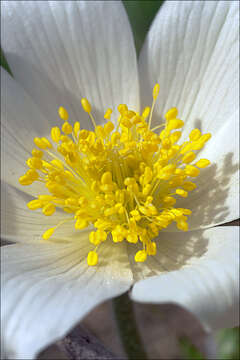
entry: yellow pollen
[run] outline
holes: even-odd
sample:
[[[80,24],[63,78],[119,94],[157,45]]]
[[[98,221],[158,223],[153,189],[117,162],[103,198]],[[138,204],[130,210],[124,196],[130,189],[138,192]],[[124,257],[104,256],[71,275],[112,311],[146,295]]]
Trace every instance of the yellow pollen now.
[[[71,124],[68,120],[68,112],[61,106],[58,111],[63,123],[61,127],[56,126],[51,129],[49,138],[34,137],[34,143],[37,148],[33,148],[32,155],[26,162],[29,169],[19,179],[20,185],[27,186],[39,181],[50,194],[44,192],[31,201],[27,205],[30,210],[39,212],[46,216],[54,216],[55,212],[61,213],[64,219],[53,227],[45,230],[42,236],[43,240],[48,240],[57,233],[62,224],[69,222],[69,227],[74,231],[79,232],[91,226],[89,234],[89,252],[87,258],[87,265],[94,266],[101,262],[101,243],[112,242],[112,246],[118,246],[119,242],[125,241],[128,245],[136,247],[135,262],[145,262],[148,256],[155,256],[161,240],[160,232],[174,222],[178,230],[188,231],[188,216],[192,214],[191,209],[176,207],[180,198],[186,198],[197,187],[193,180],[200,174],[201,169],[210,165],[209,159],[199,159],[198,153],[210,138],[212,134],[202,134],[198,128],[192,130],[187,141],[181,144],[178,143],[182,134],[183,121],[178,118],[178,110],[175,106],[166,112],[164,122],[151,129],[151,123],[154,107],[159,94],[160,86],[155,84],[152,95],[153,99],[151,108],[147,107],[140,113],[134,111],[125,104],[120,104],[117,109],[119,113],[116,126],[110,120],[113,110],[108,108],[104,116],[105,124],[97,125],[93,117],[90,103],[85,97],[81,101],[82,107],[89,116],[94,127],[92,131],[81,129],[79,120]]]

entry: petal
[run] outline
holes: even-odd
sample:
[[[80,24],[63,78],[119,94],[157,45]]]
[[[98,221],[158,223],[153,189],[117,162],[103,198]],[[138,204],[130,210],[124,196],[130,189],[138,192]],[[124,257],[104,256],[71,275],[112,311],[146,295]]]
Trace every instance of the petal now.
[[[36,135],[41,136],[48,136],[49,126],[48,122],[33,102],[31,98],[24,90],[5,70],[1,68],[1,132],[2,136],[1,147],[1,223],[1,234],[2,238],[13,241],[35,241],[41,239],[42,233],[51,227],[55,226],[61,220],[63,220],[63,215],[57,213],[52,217],[44,217],[40,211],[33,212],[28,209],[26,205],[35,195],[48,193],[46,188],[40,183],[35,182],[30,186],[22,186],[19,182],[19,177],[25,173],[28,168],[25,161],[31,156],[31,151],[33,147],[33,139]],[[73,224],[66,227],[67,232],[60,232],[64,239],[71,237],[74,228]],[[65,214],[64,219],[67,219],[67,215]]]
[[[151,100],[147,94],[151,94],[151,89],[157,80],[160,84],[161,90],[157,107],[157,115],[163,116],[166,111],[173,106],[177,106],[179,110],[179,115],[186,123],[185,130],[187,135],[194,126],[201,127],[204,132],[211,131],[215,134],[234,113],[239,106],[239,69],[238,62],[239,44],[238,39],[239,17],[239,3],[234,1],[167,1],[162,6],[149,32],[140,56],[140,70],[141,99],[144,105]]]
[[[99,250],[99,264],[95,267],[87,267],[86,256],[89,249],[89,243],[87,238],[82,236],[76,242],[69,245],[48,244],[32,245],[12,245],[3,247],[2,252],[3,269],[2,274],[2,341],[3,351],[9,358],[20,359],[31,359],[44,347],[62,337],[95,306],[105,300],[127,291],[132,282],[132,274],[128,267],[128,260],[124,246],[110,246],[106,243],[102,244]]]
[[[50,228],[54,227],[60,223],[60,222],[67,221],[66,223],[61,225],[59,229],[55,231],[53,236],[51,238],[52,241],[59,241],[64,242],[75,241],[81,232],[76,230],[74,226],[74,219],[72,215],[61,211],[56,211],[53,216],[44,216],[41,210],[30,211],[26,204],[34,198],[26,193],[6,184],[2,184],[1,191],[1,238],[8,241],[25,243],[28,242],[35,243],[40,241],[44,241],[42,238],[43,233]]]
[[[120,103],[125,103],[138,108],[138,77],[135,48],[130,26],[122,2],[88,1],[69,1],[65,2],[45,1],[29,1],[25,2],[13,1],[5,1],[3,5],[2,45],[8,62],[14,76],[33,97],[35,102],[54,120],[56,116],[56,107],[62,105],[70,110],[71,117],[75,120],[80,120],[89,123],[88,117],[81,112],[80,97],[87,97],[93,105],[95,113],[103,118],[103,114],[108,107],[114,107]]]
[[[31,155],[31,151],[34,145],[33,140],[35,136],[47,136],[49,133],[49,124],[45,117],[41,113],[30,97],[18,83],[1,67],[1,132],[2,136],[1,149],[1,179],[2,181],[27,193],[32,194],[36,193],[36,189],[43,188],[43,186],[36,185],[25,187],[21,186],[18,181],[19,177],[25,173],[28,168],[25,162]]]
[[[216,329],[222,327],[231,327],[236,326],[239,322],[239,257],[239,228],[235,227],[219,227],[206,230],[203,232],[191,232],[189,236],[193,237],[199,234],[198,241],[196,244],[197,248],[192,247],[193,253],[192,259],[187,262],[182,268],[184,256],[190,251],[189,247],[179,253],[175,253],[170,240],[169,252],[174,264],[174,259],[178,259],[180,267],[179,270],[172,271],[140,281],[134,285],[131,295],[133,299],[140,302],[159,303],[167,302],[176,303],[184,307],[197,316],[208,329]],[[174,239],[175,243],[182,242],[183,250],[184,248],[185,235],[174,234]],[[161,259],[160,255],[154,264],[161,266]],[[202,248],[199,242],[202,241]]]
[[[178,199],[177,206],[192,209],[192,214],[189,218],[189,229],[194,229],[210,227],[239,218],[239,202],[238,198],[239,190],[239,151],[235,151],[239,148],[239,123],[235,121],[238,115],[234,114],[211,139],[203,150],[198,155],[197,160],[201,158],[206,158],[211,161],[211,165],[205,169],[201,169],[199,177],[194,181],[198,186],[196,190],[189,192],[188,197],[182,200]],[[177,231],[176,225],[170,231]]]

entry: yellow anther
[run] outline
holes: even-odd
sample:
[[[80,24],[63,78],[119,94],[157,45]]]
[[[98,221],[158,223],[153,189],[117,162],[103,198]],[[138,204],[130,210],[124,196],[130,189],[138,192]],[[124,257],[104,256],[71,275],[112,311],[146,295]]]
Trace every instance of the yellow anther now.
[[[188,231],[188,223],[185,221],[181,221],[181,220],[177,222],[177,228],[180,230],[184,231]]]
[[[43,205],[42,201],[35,199],[37,200],[34,200],[30,201],[27,205],[30,210],[36,210],[42,207]]]
[[[182,120],[178,119],[172,119],[168,122],[167,129],[170,131],[176,129],[178,129],[184,126],[184,122]]]
[[[152,179],[153,175],[153,173],[150,167],[146,167],[144,173],[144,180],[145,184],[149,183]]]
[[[86,98],[82,98],[81,101],[82,106],[84,111],[89,114],[91,113],[91,106],[89,102]]]
[[[176,199],[170,196],[165,196],[163,199],[163,201],[166,205],[171,206],[175,204],[176,203]]]
[[[31,185],[33,182],[34,181],[27,176],[25,175],[21,176],[19,179],[19,183],[24,186]]]
[[[153,91],[152,95],[154,100],[156,100],[159,94],[160,89],[160,85],[157,83],[156,83],[153,89]]]
[[[201,141],[206,142],[210,139],[212,135],[210,134],[212,133],[207,133],[203,135],[202,135],[200,139]]]
[[[127,118],[123,117],[125,118],[122,118],[121,123],[120,121],[121,125],[122,125],[129,129],[133,126],[132,122]]]
[[[197,146],[195,145],[199,143],[197,142],[194,143],[186,142],[185,145],[182,146],[182,151],[181,149],[180,154],[184,154],[192,150],[197,150],[193,147],[195,146]]]
[[[50,202],[48,201],[53,200],[53,196],[51,195],[39,195],[38,198],[40,201],[45,201]]]
[[[87,259],[87,263],[89,266],[93,266],[97,265],[98,261],[98,254],[94,251],[90,251],[88,254]]]
[[[97,125],[95,131],[97,136],[100,137],[104,138],[105,136],[105,134],[103,126],[99,125]]]
[[[112,233],[112,238],[113,242],[118,243],[118,242],[122,242],[124,240],[124,236],[118,233],[114,230],[110,233]]]
[[[58,168],[62,170],[64,170],[64,165],[62,161],[58,159],[53,159],[51,162],[51,164]]]
[[[80,130],[80,124],[78,121],[74,123],[73,132],[74,130],[74,135],[77,137]]]
[[[190,152],[188,153],[182,158],[182,162],[184,163],[188,163],[187,164],[192,162],[196,157],[195,153],[194,152]]]
[[[142,113],[142,117],[145,119],[149,116],[151,109],[150,107],[145,107]]]
[[[182,213],[184,215],[191,215],[192,213],[193,212],[189,209],[183,208],[179,208],[179,209]]]
[[[104,130],[107,135],[111,133],[114,129],[114,125],[113,123],[109,121],[110,122],[107,122],[104,126]]]
[[[185,168],[185,171],[186,175],[187,175],[191,177],[197,177],[199,175],[200,171],[200,170],[195,167],[191,165],[187,165]]]
[[[54,213],[56,209],[54,205],[51,203],[49,203],[45,205],[42,209],[42,211],[45,216],[50,216]]]
[[[170,140],[171,139],[165,138],[167,139],[163,139],[162,142],[162,148],[166,149],[170,149],[172,144]]]
[[[126,114],[124,115],[130,119],[132,119],[136,114],[134,111],[130,110],[128,110]]]
[[[67,135],[71,134],[73,129],[72,130],[72,126],[67,122],[64,122],[62,126],[62,130],[64,134],[65,133]]]
[[[146,185],[145,185],[142,192],[144,196],[147,196],[150,192],[152,188],[153,187],[149,184],[148,184]]]
[[[141,123],[142,121],[141,117],[139,115],[135,115],[132,119],[132,120],[133,125],[136,125]]]
[[[169,213],[174,215],[174,219],[175,217],[178,218],[177,220],[179,220],[180,217],[181,219],[183,214],[182,211],[179,209],[176,208],[172,209]]]
[[[152,203],[153,199],[153,197],[151,196],[147,196],[146,200],[146,204],[148,204]]]
[[[149,214],[150,216],[149,211],[145,206],[139,206],[139,211],[144,215],[148,215]]]
[[[182,132],[180,131],[176,131],[170,135],[169,138],[172,144],[175,144],[180,138],[182,134]]]
[[[151,242],[147,244],[147,254],[150,255],[156,255],[157,251],[157,247],[155,242]]]
[[[79,134],[79,138],[82,140],[84,140],[88,137],[89,133],[87,130],[83,129],[84,130],[81,130]]]
[[[166,120],[169,121],[173,119],[177,119],[176,118],[178,114],[178,109],[174,107],[174,108],[169,109],[165,115]]]
[[[78,229],[82,229],[86,228],[89,224],[89,222],[83,219],[77,219],[75,223],[75,228]]]
[[[52,227],[54,228],[50,228],[46,231],[44,233],[42,236],[42,237],[44,240],[48,240],[53,234],[56,228],[57,227]]]
[[[197,185],[195,183],[191,182],[185,182],[181,185],[184,190],[191,191],[197,188]]]
[[[135,255],[135,261],[138,262],[142,262],[146,261],[147,257],[147,252],[145,250],[142,250],[138,251]]]
[[[45,150],[47,148],[47,144],[42,141],[43,140],[37,137],[35,137],[34,140],[35,145],[39,147],[41,149]]]
[[[35,157],[42,158],[43,156],[43,152],[42,151],[37,149],[33,149],[32,152],[32,156]]]
[[[102,175],[101,179],[101,183],[105,185],[106,184],[111,184],[112,182],[112,173],[110,172],[106,172]]]
[[[116,209],[113,207],[111,208],[109,208],[104,211],[104,214],[107,218],[108,217],[116,213]]]
[[[129,213],[134,217],[134,219],[137,221],[141,220],[141,216],[138,210],[133,210]]]
[[[107,239],[107,232],[104,231],[100,229],[99,228],[96,232],[96,236],[98,240],[99,239],[102,243],[103,242]]]
[[[89,236],[89,241],[96,246],[100,244],[99,238],[98,240],[96,237],[96,231],[95,233],[94,231],[90,233]]]
[[[27,163],[28,166],[33,169],[41,169],[42,167],[43,162],[42,161],[41,159],[36,157],[31,157],[33,158],[29,158],[26,163]]]
[[[182,197],[187,197],[188,196],[188,192],[182,189],[176,189],[176,194],[181,196]]]
[[[54,142],[59,143],[60,137],[61,137],[61,133],[60,129],[56,126],[57,127],[53,127],[51,130],[51,137]]]
[[[33,181],[37,180],[39,177],[39,176],[38,172],[34,169],[29,169],[26,174],[27,177]]]
[[[89,238],[90,242],[96,246],[100,244],[100,243],[105,241],[107,238],[107,233],[104,231],[99,229],[95,232],[91,232],[89,235]]]
[[[138,241],[138,235],[136,233],[132,233],[130,232],[127,236],[127,241],[130,243],[134,243],[135,245]]]
[[[50,142],[46,137],[42,137],[41,140],[46,146],[47,148],[51,149],[52,148],[52,144]]]
[[[67,121],[69,116],[67,111],[64,107],[60,106],[58,111],[59,115],[62,120]]]
[[[210,161],[207,159],[200,159],[195,165],[199,168],[204,168],[210,165]]]
[[[174,164],[170,164],[166,166],[162,169],[163,172],[172,174],[176,169],[176,165]]]
[[[112,111],[113,110],[109,108],[108,110],[107,108],[106,114],[105,112],[104,118],[108,120],[111,118]]]
[[[121,115],[124,115],[128,110],[128,108],[126,104],[121,104],[118,106],[118,110]]]
[[[195,141],[199,140],[201,136],[201,132],[200,130],[196,128],[197,129],[193,129],[190,134],[189,137],[190,141]]]

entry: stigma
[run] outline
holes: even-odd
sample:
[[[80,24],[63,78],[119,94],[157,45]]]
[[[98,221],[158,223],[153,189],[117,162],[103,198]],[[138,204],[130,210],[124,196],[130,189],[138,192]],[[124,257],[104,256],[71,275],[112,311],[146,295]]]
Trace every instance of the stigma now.
[[[18,179],[21,185],[28,186],[37,181],[42,183],[48,191],[48,195],[36,194],[36,198],[27,204],[30,210],[40,211],[46,216],[53,216],[57,208],[65,215],[65,219],[43,233],[42,238],[47,241],[67,221],[78,231],[93,225],[94,230],[89,233],[90,250],[87,257],[88,266],[98,265],[98,249],[105,240],[116,244],[124,241],[136,247],[135,262],[145,262],[148,256],[154,256],[157,252],[158,244],[161,240],[159,233],[173,223],[182,231],[188,231],[188,217],[192,213],[190,209],[177,207],[178,198],[185,198],[197,187],[194,181],[201,169],[207,167],[211,162],[207,159],[195,160],[197,152],[202,149],[212,134],[202,134],[198,128],[192,130],[187,140],[179,144],[184,123],[178,116],[178,110],[174,107],[168,110],[165,116],[165,122],[153,128],[151,124],[155,104],[159,94],[159,83],[153,87],[153,99],[151,107],[147,107],[140,113],[134,111],[125,104],[118,105],[118,120],[116,124],[111,121],[112,109],[107,109],[104,118],[103,125],[97,125],[92,113],[91,105],[87,99],[83,98],[80,103],[92,122],[93,130],[81,129],[80,122],[70,123],[67,110],[61,106],[58,113],[63,126],[56,126],[51,129],[49,138],[35,136],[32,156],[26,162],[30,170]]]

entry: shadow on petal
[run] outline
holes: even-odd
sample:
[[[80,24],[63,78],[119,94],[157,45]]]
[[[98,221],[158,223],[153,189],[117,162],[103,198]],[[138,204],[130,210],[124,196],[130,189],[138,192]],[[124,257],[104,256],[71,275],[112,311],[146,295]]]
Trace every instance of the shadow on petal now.
[[[237,206],[233,191],[234,191],[237,186],[234,182],[234,175],[236,175],[239,168],[239,164],[233,162],[234,153],[229,153],[225,155],[221,166],[214,164],[210,165],[208,168],[202,169],[198,178],[196,179],[197,189],[191,193],[187,199],[181,200],[177,203],[181,206],[192,209],[193,213],[189,218],[189,225],[191,230],[201,228],[217,225],[233,219],[228,218],[231,214],[231,204]]]
[[[200,258],[207,252],[208,246],[208,238],[204,236],[204,230],[198,230],[200,231],[181,233],[172,233],[162,232],[155,240],[157,244],[157,254],[154,256],[149,256],[145,263],[135,263],[134,256],[138,249],[135,247],[128,246],[129,258],[135,281],[167,272],[177,270],[181,268],[194,258]]]

